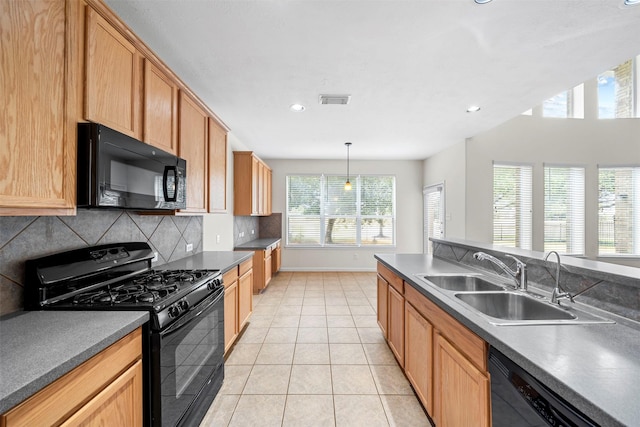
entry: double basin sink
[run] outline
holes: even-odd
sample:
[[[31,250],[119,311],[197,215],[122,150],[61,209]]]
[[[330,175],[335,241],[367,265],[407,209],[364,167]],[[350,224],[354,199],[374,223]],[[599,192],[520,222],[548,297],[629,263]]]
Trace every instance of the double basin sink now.
[[[478,274],[452,275],[433,275],[419,274],[417,278],[450,294],[488,319],[490,323],[497,325],[583,324],[604,323],[616,323],[612,321],[591,313],[572,307],[556,304],[552,304],[546,299],[525,292],[508,290],[505,286],[490,280]]]

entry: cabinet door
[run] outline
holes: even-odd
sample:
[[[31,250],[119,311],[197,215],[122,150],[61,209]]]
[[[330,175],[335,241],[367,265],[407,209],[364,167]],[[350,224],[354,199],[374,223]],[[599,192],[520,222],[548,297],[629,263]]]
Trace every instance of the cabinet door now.
[[[388,294],[389,284],[379,273],[377,276],[377,321],[382,331],[385,338],[388,338]]]
[[[0,213],[9,215],[42,214],[22,212],[19,208],[73,209],[75,205],[75,180],[76,124],[65,130],[65,103],[73,104],[68,91],[75,89],[66,85],[65,54],[66,43],[65,38],[65,0],[48,0],[44,1],[0,1],[2,53],[0,61],[0,92],[2,96],[2,108],[0,112],[0,147]],[[75,20],[70,16],[70,27],[75,29]],[[77,117],[71,117],[73,123]]]
[[[143,140],[147,143],[173,154],[177,154],[178,101],[178,88],[176,83],[149,60],[145,60],[144,79],[144,91]]]
[[[238,334],[238,281],[236,281],[225,288],[224,303],[224,319],[225,341],[225,354],[233,343]]]
[[[239,278],[238,290],[239,298],[238,315],[239,331],[242,330],[249,318],[252,312],[253,279],[253,271],[251,268]]]
[[[187,161],[187,195],[186,212],[203,213],[207,211],[208,177],[207,179],[208,141],[207,133],[208,127],[208,117],[205,111],[194,101],[185,94],[181,92],[180,101],[180,109],[179,156]]]
[[[260,198],[261,171],[260,168],[261,164],[259,160],[254,157],[252,159],[252,174],[251,178],[252,186],[252,197],[251,212],[254,216],[259,214]]]
[[[272,276],[272,258],[271,251],[268,251],[268,256],[265,258],[264,263],[264,275],[265,279],[264,288],[268,285],[271,280]]]
[[[86,26],[86,32],[85,119],[100,123],[133,137],[140,138],[137,124],[140,110],[139,93],[140,84],[139,79],[139,56],[135,46],[123,36],[95,11],[91,7],[87,7]]]
[[[114,426],[118,425],[123,426],[142,427],[143,423],[142,380],[142,361],[139,360],[109,385],[104,390],[82,407],[60,426],[64,427],[87,426]]]
[[[404,367],[404,297],[393,288],[393,286],[389,286],[388,301],[388,343],[398,362],[401,367]]]
[[[433,365],[433,326],[409,303],[405,301],[405,374],[413,386],[416,393],[429,414],[433,414],[433,404],[432,381],[433,373],[432,369]]]
[[[434,418],[435,423],[440,427],[455,426],[490,426],[490,384],[488,376],[482,372],[440,334],[435,332],[434,341]]]
[[[227,132],[217,123],[213,119],[209,118],[209,212],[226,212],[226,191],[227,161]]]

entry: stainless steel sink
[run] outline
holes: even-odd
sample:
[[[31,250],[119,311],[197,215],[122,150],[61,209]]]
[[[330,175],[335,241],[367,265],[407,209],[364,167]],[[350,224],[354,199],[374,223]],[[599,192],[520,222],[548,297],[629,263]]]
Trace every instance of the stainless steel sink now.
[[[504,289],[500,286],[484,279],[476,275],[419,275],[420,278],[442,289],[458,292],[477,292],[500,291]]]
[[[552,304],[545,300],[538,299],[522,293],[514,292],[489,292],[473,293],[460,293],[454,294],[457,298],[479,312],[491,318],[490,322],[499,325],[561,324],[616,323],[605,318],[576,309]]]

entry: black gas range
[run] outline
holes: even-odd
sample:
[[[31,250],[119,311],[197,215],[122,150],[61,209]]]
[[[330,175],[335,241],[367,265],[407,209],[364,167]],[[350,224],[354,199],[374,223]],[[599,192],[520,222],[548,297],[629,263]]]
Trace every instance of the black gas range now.
[[[26,261],[25,310],[126,310],[149,311],[150,321],[144,336],[143,361],[145,368],[145,424],[156,426],[185,426],[198,425],[222,384],[224,373],[224,289],[220,270],[168,270],[152,269],[153,251],[146,242],[127,242],[78,249]]]

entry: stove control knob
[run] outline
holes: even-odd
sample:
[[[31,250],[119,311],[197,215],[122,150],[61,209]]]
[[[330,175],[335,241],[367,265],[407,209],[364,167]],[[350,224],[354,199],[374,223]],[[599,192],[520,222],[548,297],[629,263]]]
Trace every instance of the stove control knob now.
[[[186,301],[184,300],[179,302],[179,306],[182,311],[187,311],[189,308],[189,303]]]
[[[174,318],[178,316],[180,312],[179,308],[175,305],[174,305],[170,307],[169,306],[168,313],[169,317]]]

